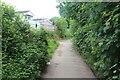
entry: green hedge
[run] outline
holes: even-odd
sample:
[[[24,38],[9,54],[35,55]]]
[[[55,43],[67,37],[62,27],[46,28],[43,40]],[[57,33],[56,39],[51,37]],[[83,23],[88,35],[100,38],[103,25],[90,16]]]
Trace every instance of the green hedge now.
[[[3,80],[11,79],[15,78],[16,79],[20,79],[24,78],[34,80],[32,79],[39,78],[41,75],[41,73],[43,69],[44,69],[47,64],[47,63],[49,60],[48,47],[52,44],[49,44],[49,40],[48,42],[49,37],[47,32],[43,29],[34,29],[30,28],[30,26],[26,21],[21,18],[21,16],[17,15],[13,7],[5,4],[6,3],[2,3],[2,5],[1,5],[3,13],[2,18],[2,53],[2,76]],[[57,43],[54,44],[57,45]],[[50,47],[49,49],[51,49]]]
[[[61,15],[71,21],[71,27],[73,35],[73,40],[75,45],[77,49],[80,53],[85,59],[87,63],[89,63],[91,67],[95,72],[98,77],[104,77],[108,79],[120,79],[120,57],[119,59],[120,53],[120,21],[119,23],[120,13],[119,15],[120,7],[119,2],[115,2],[117,3],[60,3],[59,8]]]

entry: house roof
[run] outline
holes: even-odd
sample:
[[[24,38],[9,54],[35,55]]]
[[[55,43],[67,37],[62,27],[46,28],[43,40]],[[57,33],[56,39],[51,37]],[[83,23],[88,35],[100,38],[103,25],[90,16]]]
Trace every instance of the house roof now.
[[[44,19],[33,19],[33,21],[39,21]]]
[[[28,10],[24,11],[16,11],[19,13],[25,13],[30,11]]]
[[[33,17],[35,15],[29,10],[25,10],[27,11],[17,11],[17,13],[20,13],[24,15],[31,16]]]

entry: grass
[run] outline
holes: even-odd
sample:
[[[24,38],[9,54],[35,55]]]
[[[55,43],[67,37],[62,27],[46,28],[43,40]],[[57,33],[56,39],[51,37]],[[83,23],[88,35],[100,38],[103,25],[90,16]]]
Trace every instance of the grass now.
[[[49,44],[48,53],[49,58],[50,60],[55,50],[57,49],[58,45],[58,41],[54,39],[48,39],[48,46]]]

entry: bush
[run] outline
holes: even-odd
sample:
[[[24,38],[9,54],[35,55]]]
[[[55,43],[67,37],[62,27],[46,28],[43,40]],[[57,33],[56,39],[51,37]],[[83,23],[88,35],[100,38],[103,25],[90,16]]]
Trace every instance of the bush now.
[[[10,79],[14,79],[12,78],[19,79],[24,78],[34,80],[32,79],[38,78],[42,75],[41,74],[42,71],[45,67],[50,58],[49,57],[48,51],[52,49],[53,50],[52,48],[48,48],[51,44],[49,40],[46,40],[50,37],[46,36],[49,34],[43,29],[34,29],[30,28],[30,25],[18,15],[15,12],[14,8],[11,6],[7,5],[4,3],[2,3],[2,9],[3,13],[2,18],[2,27],[3,25],[2,32],[2,78],[3,80]]]
[[[53,54],[54,52],[58,46],[58,44],[57,40],[53,39],[48,39],[48,46],[49,44],[48,50],[49,60],[50,60],[52,56],[52,52]]]
[[[70,37],[70,32],[67,28],[68,24],[65,18],[63,18],[53,17],[54,18],[51,18],[52,23],[53,21],[53,26],[54,24],[57,28],[56,30],[56,34],[57,34],[59,38],[61,38],[65,39]]]
[[[60,11],[63,17],[64,15],[68,20],[68,18],[74,20],[71,22],[73,37],[74,45],[75,45],[77,49],[80,53],[85,59],[87,63],[89,63],[91,67],[95,72],[98,77],[104,77],[108,79],[120,79],[120,71],[119,64],[120,66],[120,61],[118,56],[120,56],[119,51],[120,53],[120,25],[118,20],[120,16],[119,11],[120,11],[120,7],[119,2],[117,4],[117,2],[115,3],[61,3],[59,6]]]

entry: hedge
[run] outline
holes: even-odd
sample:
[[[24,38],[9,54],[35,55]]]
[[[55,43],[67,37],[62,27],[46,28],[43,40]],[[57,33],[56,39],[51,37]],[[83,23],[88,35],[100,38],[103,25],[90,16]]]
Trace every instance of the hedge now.
[[[48,60],[49,62],[50,57],[48,53],[48,46],[50,46],[48,41],[49,37],[47,32],[43,29],[33,30],[35,29],[30,28],[30,26],[27,21],[22,19],[21,16],[18,15],[13,7],[4,3],[3,2],[1,6],[2,8],[2,44],[2,78],[3,80],[16,79],[29,79],[34,80],[32,79],[38,78],[41,76],[42,70],[46,67]],[[57,45],[57,43],[54,44]]]
[[[61,16],[67,18],[71,23],[71,27],[73,35],[73,41],[76,48],[86,61],[91,67],[97,76],[98,77],[103,77],[107,79],[120,79],[120,57],[119,59],[120,53],[120,24],[119,20],[120,16],[120,3],[118,2],[111,2],[107,3],[101,2],[103,3],[74,3],[70,2],[72,3],[61,3],[58,6]]]

